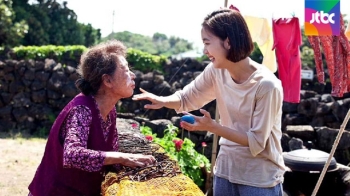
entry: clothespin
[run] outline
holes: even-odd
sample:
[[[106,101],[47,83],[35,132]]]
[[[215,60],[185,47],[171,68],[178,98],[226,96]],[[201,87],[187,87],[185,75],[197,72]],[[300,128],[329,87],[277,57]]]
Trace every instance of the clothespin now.
[[[238,8],[231,4],[229,7],[229,9],[235,10],[239,12],[241,11],[238,9]]]

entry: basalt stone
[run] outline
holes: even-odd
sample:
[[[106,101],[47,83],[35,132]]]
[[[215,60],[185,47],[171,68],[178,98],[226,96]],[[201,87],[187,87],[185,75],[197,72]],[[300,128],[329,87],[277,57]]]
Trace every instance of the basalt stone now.
[[[154,80],[154,84],[157,85],[162,84],[164,81],[164,76],[162,75],[155,75]]]
[[[13,97],[12,102],[13,100],[13,107],[29,107],[31,104],[32,103],[30,99],[30,95],[31,94],[22,92],[17,94]]]
[[[51,77],[48,81],[47,86],[48,89],[55,91],[61,92],[61,89],[65,83],[67,79],[64,74],[63,72],[59,71],[58,72],[54,72]]]
[[[54,100],[62,98],[62,94],[55,91],[49,90],[47,90],[47,97],[50,99],[56,99]]]
[[[8,86],[9,86],[8,82],[7,82],[4,80],[0,80],[0,91],[3,92],[8,92]]]
[[[12,119],[12,111],[13,107],[9,105],[6,106],[1,108],[0,109],[0,119],[8,120],[11,121]]]
[[[23,85],[27,88],[24,89],[28,89],[31,85],[33,81],[31,80],[27,80],[23,78],[21,80]]]
[[[24,74],[24,78],[27,80],[34,80],[35,78],[35,69],[31,68],[29,69],[27,69]]]
[[[170,85],[165,81],[162,82],[164,83],[157,85],[155,85],[153,89],[153,93],[160,96],[164,96],[171,95],[173,92]]]
[[[295,113],[297,112],[299,103],[295,103],[283,102],[282,109],[283,112],[286,113]]]
[[[141,81],[140,84],[140,88],[147,90],[145,89],[151,89],[154,85],[152,81],[149,81],[145,80],[147,81]]]
[[[154,73],[153,72],[149,72],[147,73],[142,75],[142,80],[147,81],[153,81],[154,79]]]
[[[37,71],[41,71],[44,70],[45,66],[45,63],[42,61],[36,61],[34,67],[33,67],[37,73]]]
[[[303,114],[308,117],[310,117],[314,116],[317,110],[317,107],[319,103],[319,100],[316,98],[310,97],[312,98],[309,98],[301,100],[299,105],[298,106],[298,113]]]
[[[47,83],[46,82],[49,78],[50,77],[50,73],[43,71],[37,71],[39,72],[35,72],[35,78],[39,80],[41,82]]]
[[[79,92],[79,91],[76,87],[74,83],[67,83],[69,84],[65,84],[62,89],[62,93],[67,97],[72,97],[76,96]]]
[[[50,118],[49,116],[53,114],[53,110],[52,109],[49,105],[45,104],[33,104],[28,108],[28,112],[29,116],[35,118],[33,119],[42,120],[48,119]]]
[[[310,141],[314,139],[315,137],[315,131],[313,127],[309,125],[288,125],[286,128],[286,133],[291,137],[299,138],[303,140],[304,141]]]
[[[20,81],[14,81],[10,83],[9,88],[9,92],[12,93],[23,92],[25,88],[25,85]]]
[[[0,60],[0,69],[3,69],[6,65],[3,61]]]
[[[313,91],[311,91],[301,90],[300,93],[301,99],[306,99],[310,98],[315,97],[315,96],[317,93]]]
[[[15,77],[13,73],[6,73],[4,77],[4,80],[8,82],[11,82],[15,80]]]
[[[73,67],[68,65],[69,66],[65,66],[64,68],[64,72],[69,75],[75,73],[76,72],[76,68]]]
[[[324,94],[322,95],[321,96],[320,101],[323,102],[327,103],[332,102],[334,102],[335,101],[333,97],[332,98],[331,94]]]
[[[26,69],[23,65],[22,67],[20,67],[16,70],[19,76],[23,77],[26,71]]]
[[[28,112],[26,108],[24,107],[21,107],[17,108],[13,108],[12,113],[17,123],[23,123],[29,116],[28,117]]]
[[[79,79],[80,77],[80,75],[76,72],[74,73],[73,73],[69,75],[69,79],[70,81],[74,81],[75,84],[75,81]]]
[[[54,67],[55,67],[57,63],[52,59],[45,59],[45,63],[44,70],[47,71],[52,71]]]
[[[284,133],[282,134],[281,143],[283,151],[284,152],[289,152],[290,150],[289,146],[289,142],[291,139],[291,138],[288,134]]]
[[[332,105],[336,102],[326,102],[328,103],[319,102],[317,107],[315,115],[317,116],[318,115],[322,115],[322,116],[329,113],[331,111]]]
[[[15,67],[18,62],[19,61],[11,60],[6,60],[5,63],[7,66],[4,67],[5,74],[6,73],[12,73],[15,69]]]
[[[46,83],[42,82],[38,80],[34,80],[31,85],[31,87],[30,87],[32,91],[36,91],[44,89],[46,87]]]
[[[12,97],[15,95],[8,93],[4,92],[0,94],[2,99],[4,103],[4,104],[9,105],[12,99]]]
[[[45,103],[47,98],[46,91],[44,90],[40,90],[38,91],[33,91],[31,94],[31,98],[34,103]]]
[[[7,132],[15,128],[16,124],[15,122],[11,121],[11,119],[9,120],[3,119],[2,120],[0,116],[0,132]]]
[[[59,63],[55,65],[53,69],[54,72],[61,71],[63,71],[63,65],[62,67],[61,63]]]

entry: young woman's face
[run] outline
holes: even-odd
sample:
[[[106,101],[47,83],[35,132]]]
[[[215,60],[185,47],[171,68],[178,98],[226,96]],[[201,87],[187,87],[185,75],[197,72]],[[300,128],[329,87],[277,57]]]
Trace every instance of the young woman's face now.
[[[207,55],[213,64],[215,68],[224,68],[224,63],[228,61],[226,57],[227,57],[228,48],[225,48],[225,44],[228,45],[218,37],[213,34],[209,31],[202,27],[201,34],[204,46],[204,50],[203,51],[205,55]]]
[[[113,94],[121,98],[126,98],[132,96],[134,91],[135,85],[134,79],[136,77],[134,73],[129,70],[128,63],[124,57],[122,56],[118,56],[117,63],[117,67],[114,73],[111,78],[112,89]]]

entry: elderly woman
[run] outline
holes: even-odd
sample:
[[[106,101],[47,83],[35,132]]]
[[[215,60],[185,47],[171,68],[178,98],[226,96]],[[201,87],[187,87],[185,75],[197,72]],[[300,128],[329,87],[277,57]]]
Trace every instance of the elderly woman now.
[[[76,85],[82,92],[69,102],[61,112],[52,126],[42,161],[37,170],[34,178],[29,187],[30,192],[29,195],[40,196],[63,195],[67,196],[76,195],[100,195],[101,184],[103,180],[103,175],[108,165],[123,165],[131,167],[140,167],[152,164],[155,160],[154,156],[148,155],[122,153],[118,152],[118,134],[116,128],[116,110],[115,105],[120,99],[132,96],[135,85],[134,81],[135,75],[129,70],[127,62],[125,58],[126,54],[126,47],[120,42],[114,40],[94,46],[82,55],[80,64],[78,70],[80,72],[81,78],[76,81]]]

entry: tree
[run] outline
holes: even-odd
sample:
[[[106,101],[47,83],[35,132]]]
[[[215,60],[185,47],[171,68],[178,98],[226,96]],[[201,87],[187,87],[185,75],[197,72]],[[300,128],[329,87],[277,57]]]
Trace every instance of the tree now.
[[[315,68],[314,53],[314,52],[310,44],[306,35],[305,36],[305,31],[304,27],[301,28],[302,40],[302,45],[300,46],[301,60],[303,69],[304,68]]]
[[[99,41],[101,37],[100,29],[95,29],[89,24],[82,24],[77,21],[77,16],[73,10],[69,9],[67,1],[65,1],[61,4],[54,0],[38,0],[30,5],[27,0],[14,0],[13,8],[16,13],[15,21],[25,21],[28,23],[29,29],[21,43],[23,45],[47,45],[51,44],[56,45],[82,45],[89,46]]]
[[[263,59],[263,56],[257,44],[254,42],[254,49],[250,56],[250,58],[259,63],[262,63]]]
[[[163,34],[156,32],[155,34],[154,32],[153,38],[152,36],[153,42],[157,42],[160,41],[160,42],[168,39],[166,35],[164,34]]]
[[[28,27],[25,21],[23,20],[17,21],[19,22],[14,22],[15,14],[15,13],[12,8],[12,0],[0,0],[0,46],[7,46],[9,47],[17,45],[27,32],[28,28]]]
[[[132,33],[127,31],[112,33],[106,37],[101,40],[103,41],[111,39],[116,39],[121,41],[128,47],[140,50],[151,54],[158,55],[163,55],[168,56],[191,50],[193,49],[192,43],[189,43],[187,40],[173,36],[169,38],[164,34],[158,32],[154,33],[152,37],[147,36],[139,34]]]
[[[85,39],[84,41],[84,45],[88,47],[93,45],[99,41],[100,41],[101,35],[100,29],[94,29],[91,24],[83,25],[85,24],[80,24],[82,29],[83,29]]]

